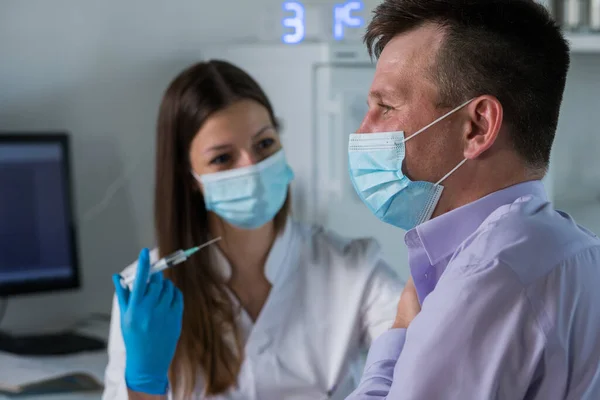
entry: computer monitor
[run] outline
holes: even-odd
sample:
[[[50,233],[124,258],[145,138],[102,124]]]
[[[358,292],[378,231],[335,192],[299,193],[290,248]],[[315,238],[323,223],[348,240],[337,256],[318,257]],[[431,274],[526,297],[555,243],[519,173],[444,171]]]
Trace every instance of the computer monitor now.
[[[11,296],[76,288],[80,287],[78,253],[71,195],[71,174],[69,158],[69,138],[66,133],[44,134],[14,134],[0,133],[0,296]]]
[[[6,299],[13,296],[52,291],[62,291],[80,287],[79,264],[72,198],[69,135],[64,133],[30,134],[0,132],[0,298]],[[104,348],[105,343],[100,340],[67,332],[40,335],[18,336],[0,332],[0,351],[36,355],[64,354]]]

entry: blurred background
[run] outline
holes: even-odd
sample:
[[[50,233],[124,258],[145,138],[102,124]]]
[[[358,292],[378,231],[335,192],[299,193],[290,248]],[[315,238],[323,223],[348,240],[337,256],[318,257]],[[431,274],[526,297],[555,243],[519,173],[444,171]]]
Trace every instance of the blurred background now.
[[[404,278],[408,276],[401,233],[380,223],[359,203],[347,178],[345,139],[357,127],[365,110],[365,98],[374,71],[360,38],[378,1],[315,1],[287,2],[268,0],[89,1],[71,0],[0,0],[0,131],[8,134],[68,132],[73,207],[80,276],[80,287],[46,293],[2,294],[9,300],[0,330],[20,333],[54,331],[74,325],[92,315],[108,315],[113,291],[110,276],[135,260],[140,248],[154,246],[153,217],[154,146],[155,124],[159,102],[167,84],[185,67],[204,58],[225,58],[248,70],[265,89],[283,123],[284,147],[298,149],[288,156],[298,176],[294,184],[294,211],[299,219],[324,222],[330,228],[352,235],[378,235],[386,255]],[[595,0],[545,2],[569,32],[572,48],[572,62],[547,184],[556,207],[572,214],[579,223],[600,233],[600,73],[600,11]]]

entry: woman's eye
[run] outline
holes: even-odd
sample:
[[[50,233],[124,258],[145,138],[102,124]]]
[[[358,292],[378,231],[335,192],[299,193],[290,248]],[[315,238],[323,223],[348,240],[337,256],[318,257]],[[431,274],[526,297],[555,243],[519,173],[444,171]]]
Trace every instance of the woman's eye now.
[[[230,154],[223,154],[213,158],[210,162],[210,164],[213,164],[218,165],[227,163],[232,158],[228,155]]]
[[[266,138],[266,139],[261,140],[257,145],[258,148],[262,150],[266,149],[270,147],[275,143],[274,139],[270,138]]]

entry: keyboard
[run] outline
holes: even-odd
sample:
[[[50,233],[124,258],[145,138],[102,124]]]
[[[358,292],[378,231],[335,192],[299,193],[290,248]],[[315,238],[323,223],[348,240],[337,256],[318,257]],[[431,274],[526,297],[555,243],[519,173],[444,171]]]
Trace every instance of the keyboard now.
[[[39,356],[62,355],[73,354],[81,352],[94,351],[102,350],[106,348],[106,343],[99,339],[79,334],[69,332],[38,335],[15,336],[0,332],[0,351],[6,352],[19,355]]]

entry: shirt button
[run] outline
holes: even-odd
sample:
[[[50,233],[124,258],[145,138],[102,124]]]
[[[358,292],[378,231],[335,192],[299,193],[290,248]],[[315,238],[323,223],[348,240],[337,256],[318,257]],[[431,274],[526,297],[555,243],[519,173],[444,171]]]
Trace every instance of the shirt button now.
[[[426,280],[433,279],[434,279],[436,271],[434,267],[431,266],[427,268],[425,273],[424,275]]]

